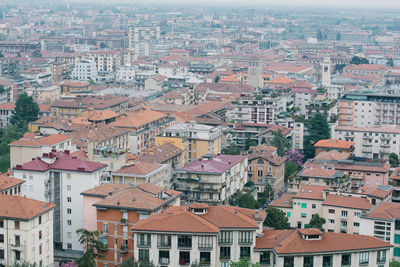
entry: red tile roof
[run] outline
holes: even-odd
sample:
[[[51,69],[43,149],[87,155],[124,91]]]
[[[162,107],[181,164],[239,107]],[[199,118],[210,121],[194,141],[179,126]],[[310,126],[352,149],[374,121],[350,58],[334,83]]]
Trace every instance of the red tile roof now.
[[[13,177],[8,176],[4,174],[0,174],[0,191],[3,191],[14,187],[25,182],[24,180],[15,178]]]
[[[306,185],[302,184],[299,189],[297,193],[294,197],[294,198],[309,199],[319,200],[323,200],[323,190],[329,189],[329,187],[328,186],[310,185]]]
[[[274,200],[269,204],[269,206],[274,207],[291,208],[292,208],[293,204],[292,203],[293,194],[289,193],[283,193],[281,197]]]
[[[130,185],[122,184],[103,184],[90,189],[89,189],[81,193],[81,195],[88,196],[95,196],[104,198],[111,194],[118,192],[127,188],[131,187]]]
[[[375,208],[365,214],[366,217],[370,218],[385,219],[385,220],[400,219],[400,203],[384,202],[380,202]]]
[[[15,195],[10,195],[0,194],[0,217],[7,218],[13,218],[17,219],[28,220],[40,215],[52,209],[57,205],[49,203],[27,198]]]
[[[369,210],[374,207],[368,200],[364,198],[358,197],[340,196],[331,194],[326,197],[326,198],[322,205],[329,206],[342,207],[354,209],[365,210]]]
[[[337,139],[325,139],[323,140],[319,140],[315,145],[314,143],[314,147],[332,148],[345,149],[350,149],[353,145],[354,147],[354,142],[341,140]]]
[[[165,165],[160,164],[151,162],[137,162],[133,164],[132,165],[126,166],[112,173],[119,175],[117,174],[119,174],[139,176],[144,176],[148,175],[152,172],[157,170],[165,166]]]
[[[207,159],[202,158],[192,162],[186,165],[181,171],[193,172],[212,173],[217,173],[221,174],[225,172],[246,158],[245,156],[233,155],[227,155],[221,154],[219,155],[214,155],[213,158]]]

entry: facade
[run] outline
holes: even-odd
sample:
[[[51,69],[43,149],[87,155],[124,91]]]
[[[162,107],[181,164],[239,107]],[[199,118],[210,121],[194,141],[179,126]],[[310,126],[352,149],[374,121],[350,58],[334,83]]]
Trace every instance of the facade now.
[[[177,171],[174,181],[174,186],[176,190],[185,192],[185,198],[187,202],[203,202],[213,204],[222,204],[227,203],[228,199],[237,191],[243,189],[244,184],[246,184],[248,180],[247,172],[248,170],[248,162],[247,157],[235,155],[212,154],[191,162],[181,169]]]
[[[262,75],[263,75],[262,61],[259,59],[250,59],[248,63],[248,77],[247,84],[256,88],[260,88],[264,87],[264,83]]]
[[[25,181],[21,179],[19,179],[9,176],[5,174],[0,174],[0,194],[13,195],[21,195],[21,189],[22,185]]]
[[[90,61],[94,62],[97,69],[97,72],[114,72],[120,67],[121,63],[121,58],[118,52],[119,51],[109,50],[102,50],[100,51],[92,51],[88,56],[89,61]]]
[[[325,140],[320,140],[316,143],[314,145],[315,150],[315,154],[317,155],[321,152],[331,151],[332,150],[336,150],[340,152],[346,152],[350,154],[353,151],[354,147],[354,142],[341,140],[335,139],[323,139]]]
[[[106,184],[87,190],[82,193],[84,201],[84,218],[87,226],[94,227],[101,234],[99,239],[106,247],[99,252],[105,257],[97,260],[97,266],[108,266],[112,267],[117,266],[124,260],[133,256],[134,249],[136,240],[130,232],[130,228],[152,215],[157,214],[174,206],[179,206],[181,193],[176,191],[157,186],[149,183],[145,183],[135,187],[127,186],[123,186],[116,184]]]
[[[136,44],[143,42],[147,42],[152,40],[156,40],[160,38],[160,27],[158,26],[136,26],[134,27],[130,27],[129,30],[128,34],[129,46],[130,49],[134,49]]]
[[[234,108],[232,114],[232,120],[237,123],[252,123],[269,124],[274,122],[274,107],[272,99],[260,99],[260,100],[253,96],[247,97],[239,97],[237,104],[234,104]]]
[[[19,263],[26,262],[35,263],[39,266],[53,266],[54,258],[53,243],[53,210],[56,205],[53,204],[15,195],[10,195],[0,194],[0,266],[10,266]]]
[[[294,96],[294,106],[299,108],[299,114],[301,115],[305,115],[307,114],[307,110],[306,107],[308,107],[310,103],[313,99],[314,95],[315,95],[316,91],[311,89],[294,88],[293,87],[292,92]]]
[[[219,267],[224,266],[229,266],[229,261],[237,261],[242,257],[248,257],[252,258],[254,254],[253,250],[256,243],[256,237],[262,230],[262,224],[265,218],[266,213],[263,211],[245,209],[229,206],[209,206],[205,204],[192,203],[189,207],[174,207],[157,215],[150,216],[148,219],[140,221],[132,228],[136,242],[134,249],[134,254],[135,260],[144,260],[151,261],[160,266],[170,266],[189,265],[195,262],[205,265]]]
[[[325,56],[321,64],[321,83],[323,86],[327,86],[331,85],[331,68],[332,64],[330,59],[329,56]]]
[[[185,152],[184,162],[189,162],[200,158],[206,154],[217,154],[221,152],[221,147],[222,131],[220,126],[211,126],[202,124],[198,124],[194,122],[190,122],[188,123],[177,124],[167,128],[162,131],[161,136],[156,136],[155,141],[155,145],[161,145],[165,143],[171,143]]]
[[[21,165],[17,165],[13,168],[14,176],[25,181],[22,187],[22,195],[38,200],[51,202],[57,205],[54,211],[54,246],[55,250],[63,250],[71,253],[71,257],[79,257],[82,247],[78,240],[78,236],[75,231],[83,227],[83,199],[79,193],[99,185],[102,179],[103,171],[107,165],[79,159],[70,155],[69,151],[63,152],[56,152],[44,153],[42,158],[36,158]]]
[[[75,79],[81,81],[97,81],[98,77],[98,71],[97,73],[96,63],[93,61],[88,61],[84,60],[79,62],[75,65],[71,75],[73,79]]]

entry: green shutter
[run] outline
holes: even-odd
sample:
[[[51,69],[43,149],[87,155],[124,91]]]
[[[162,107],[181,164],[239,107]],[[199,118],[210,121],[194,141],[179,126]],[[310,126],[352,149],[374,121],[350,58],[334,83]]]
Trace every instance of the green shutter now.
[[[400,243],[400,235],[396,234],[395,235],[394,242],[398,244]]]
[[[302,203],[301,206],[301,208],[307,208],[307,203]]]
[[[399,257],[400,255],[400,248],[395,247],[394,250],[394,256],[395,256]]]
[[[291,217],[291,212],[287,212],[287,217]]]

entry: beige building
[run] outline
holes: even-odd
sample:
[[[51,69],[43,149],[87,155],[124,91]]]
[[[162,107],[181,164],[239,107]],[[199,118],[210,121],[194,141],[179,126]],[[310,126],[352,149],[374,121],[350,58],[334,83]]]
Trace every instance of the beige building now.
[[[149,162],[136,162],[125,166],[119,170],[112,173],[112,183],[134,185],[136,186],[145,183],[151,183],[161,187],[169,186],[170,182],[169,167],[167,164],[161,164]]]
[[[49,104],[51,104],[60,99],[61,93],[61,87],[59,86],[53,85],[55,86],[43,87],[37,88],[31,93],[33,93],[35,98],[38,103]]]
[[[52,266],[54,258],[53,249],[53,212],[54,204],[47,203],[24,197],[13,195],[0,195],[0,266],[10,266],[16,263],[20,263],[24,262],[35,263],[39,266]]]

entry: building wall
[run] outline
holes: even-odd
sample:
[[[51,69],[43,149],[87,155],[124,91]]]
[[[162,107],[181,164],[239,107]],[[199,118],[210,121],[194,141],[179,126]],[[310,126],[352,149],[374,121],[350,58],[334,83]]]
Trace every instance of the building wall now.
[[[84,229],[86,229],[92,231],[96,231],[97,229],[97,225],[96,218],[97,214],[96,209],[93,205],[98,202],[102,200],[103,199],[99,197],[87,196],[83,196],[83,210],[84,218],[83,223]]]
[[[360,231],[359,226],[354,225],[360,223],[360,217],[362,210],[356,209],[337,207],[333,206],[323,205],[322,208],[322,217],[326,219],[326,223],[323,228],[327,231],[332,231],[338,233],[342,232],[352,234],[359,234]],[[342,222],[347,222],[347,227],[341,227]],[[343,211],[347,212],[347,216],[342,216]],[[335,211],[335,214],[329,213],[330,209]],[[330,220],[335,220],[332,224]]]
[[[315,214],[322,216],[322,200],[317,200],[297,198],[293,198],[292,200],[293,204],[292,212],[290,217],[288,217],[291,228],[292,227],[298,228],[299,222],[301,222],[301,228],[305,228],[305,225],[309,223],[312,218],[312,215]],[[315,208],[313,208],[313,205],[315,205]]]

